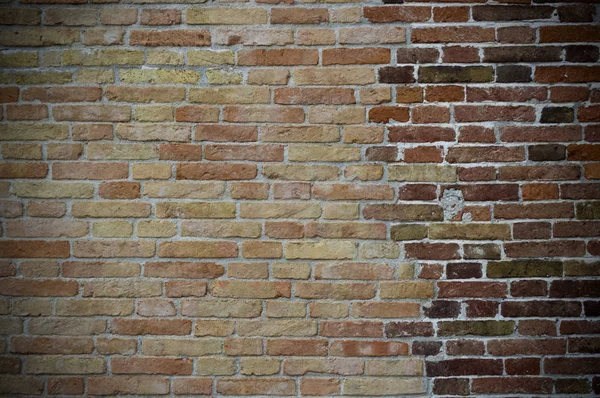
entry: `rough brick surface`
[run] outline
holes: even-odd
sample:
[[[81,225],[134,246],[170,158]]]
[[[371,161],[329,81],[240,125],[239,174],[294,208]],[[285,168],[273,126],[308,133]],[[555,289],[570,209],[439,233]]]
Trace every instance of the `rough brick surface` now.
[[[21,396],[593,396],[600,394],[600,13],[596,0],[6,0],[0,6],[0,395]]]

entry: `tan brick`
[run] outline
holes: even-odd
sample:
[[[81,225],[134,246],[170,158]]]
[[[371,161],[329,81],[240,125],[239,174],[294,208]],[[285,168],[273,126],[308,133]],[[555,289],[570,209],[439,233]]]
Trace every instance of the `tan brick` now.
[[[357,257],[357,244],[352,242],[340,241],[332,241],[312,242],[294,242],[294,241],[286,243],[286,248],[285,255],[287,259],[352,259]]]
[[[181,236],[188,236],[203,237],[224,238],[237,237],[258,238],[261,234],[261,224],[257,222],[240,222],[218,221],[213,222],[209,221],[196,222],[194,221],[183,221],[181,225]]]
[[[118,218],[141,217],[148,217],[151,211],[151,207],[149,203],[131,202],[100,201],[98,202],[77,202],[72,204],[72,214],[74,217],[105,218]]]
[[[210,292],[212,296],[219,297],[252,298],[267,298],[290,297],[291,287],[290,282],[277,282],[255,281],[224,281],[213,281],[210,286]]]
[[[171,165],[162,163],[134,163],[132,167],[132,175],[134,179],[167,179],[171,177],[172,173],[172,169]]]
[[[375,83],[375,71],[371,68],[301,68],[294,70],[293,75],[295,84],[300,86],[307,85],[324,85],[328,86],[351,85],[362,85]]]
[[[200,258],[226,258],[237,257],[238,253],[238,245],[234,242],[195,242],[181,241],[179,242],[164,242],[160,243],[158,251],[159,257],[166,257],[183,258],[187,257]]]
[[[214,7],[208,8],[194,8],[186,10],[186,23],[193,25],[197,24],[220,25],[240,25],[265,24],[267,21],[267,13],[265,9],[261,8],[236,8]]]
[[[62,52],[62,61],[63,65],[98,66],[121,65],[140,65],[144,63],[144,52],[137,50],[109,49],[105,49],[101,50],[67,50]]]
[[[171,221],[149,220],[145,220],[137,223],[137,237],[146,237],[161,238],[170,237],[174,236],[177,232],[177,225]]]
[[[89,183],[69,182],[40,181],[38,182],[16,182],[13,188],[13,193],[17,196],[22,197],[45,198],[71,198],[82,199],[91,198],[93,195],[94,189],[93,185]]]
[[[235,218],[236,208],[234,203],[221,202],[201,202],[191,203],[183,202],[179,203],[175,202],[161,202],[156,204],[156,216],[159,218]]]
[[[148,241],[129,241],[125,240],[121,241],[112,240],[108,241],[95,241],[91,240],[87,241],[81,240],[73,243],[73,255],[76,257],[152,257],[155,253],[155,243]]]
[[[30,220],[12,221],[6,222],[6,236],[11,237],[53,237],[57,238],[61,237],[74,238],[85,236],[88,232],[88,225],[86,222],[65,220]]]
[[[221,353],[220,339],[208,338],[196,339],[170,338],[145,338],[142,342],[142,353],[145,355],[168,356],[201,356]]]
[[[380,287],[381,289],[380,296],[383,298],[429,298],[433,297],[433,291],[434,289],[433,282],[382,282]]]
[[[266,87],[229,86],[231,87],[207,88],[194,88],[190,89],[189,98],[189,102],[197,102],[207,104],[266,104],[270,102],[270,90]]]
[[[354,396],[355,395],[360,396],[368,394],[389,395],[421,394],[425,392],[424,380],[417,378],[374,378],[348,378],[344,383],[343,390],[343,394]]]
[[[240,363],[241,368],[240,370],[241,374],[246,375],[250,375],[261,376],[278,374],[280,369],[280,360],[277,358],[254,358],[249,357],[245,358],[241,358]]]
[[[260,300],[249,300],[245,299],[241,300],[227,299],[205,299],[201,300],[187,299],[181,301],[181,311],[182,315],[199,317],[236,318],[249,318],[261,316],[262,306]]]
[[[92,232],[93,236],[98,237],[112,237],[116,238],[119,237],[123,238],[130,237],[133,232],[133,226],[130,221],[116,220],[114,221],[104,221],[94,222],[92,228]]]
[[[27,373],[32,374],[97,374],[104,373],[106,369],[106,364],[104,358],[96,357],[66,356],[32,356],[28,357],[27,363],[25,369]]]
[[[272,271],[273,277],[281,279],[308,279],[311,271],[310,263],[286,262],[282,263],[276,263],[272,264]]]
[[[457,179],[457,171],[455,167],[451,166],[410,165],[392,165],[388,167],[389,173],[389,181],[396,181],[419,182],[455,182]]]
[[[243,218],[290,218],[315,219],[319,217],[321,213],[321,209],[319,204],[286,202],[276,202],[268,204],[260,203],[240,203],[240,216]]]
[[[451,239],[484,240],[510,240],[511,236],[510,226],[507,224],[430,224],[429,237],[432,239]]]
[[[157,150],[155,144],[122,144],[100,143],[92,142],[88,144],[88,159],[99,160],[145,160],[157,158]]]
[[[134,308],[134,299],[79,299],[59,300],[56,303],[56,315],[61,316],[125,316],[133,314]]]
[[[266,336],[270,337],[289,336],[314,336],[317,332],[317,325],[316,321],[308,320],[241,320],[238,325],[238,334],[242,336]]]
[[[5,141],[16,140],[20,141],[29,140],[41,141],[48,140],[63,140],[69,137],[68,125],[64,124],[42,124],[20,123],[18,124],[4,124],[0,125],[0,141]]]

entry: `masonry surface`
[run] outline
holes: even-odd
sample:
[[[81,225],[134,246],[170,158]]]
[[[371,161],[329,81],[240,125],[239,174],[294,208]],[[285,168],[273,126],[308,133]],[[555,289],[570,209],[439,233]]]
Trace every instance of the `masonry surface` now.
[[[336,396],[596,396],[600,391],[600,83],[598,6],[592,2],[459,0],[391,2],[262,0],[240,2],[188,0],[8,0],[0,6],[0,394],[12,396]]]

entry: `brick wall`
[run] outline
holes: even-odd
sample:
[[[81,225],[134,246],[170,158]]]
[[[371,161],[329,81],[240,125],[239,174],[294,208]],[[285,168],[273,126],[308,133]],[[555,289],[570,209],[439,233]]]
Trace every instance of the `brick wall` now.
[[[591,2],[484,0],[416,1],[385,5],[379,1],[254,0],[249,2],[186,0],[19,0],[0,5],[0,227],[0,393],[11,395],[150,395],[229,396],[262,395],[430,396],[539,394],[589,396],[600,393],[600,184],[600,83],[598,7]]]

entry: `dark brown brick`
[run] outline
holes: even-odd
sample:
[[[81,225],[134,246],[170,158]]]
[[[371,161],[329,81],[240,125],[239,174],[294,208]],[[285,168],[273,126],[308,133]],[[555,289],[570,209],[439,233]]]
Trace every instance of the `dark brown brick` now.
[[[411,66],[405,66],[393,67],[384,67],[379,69],[379,83],[411,83],[415,82],[414,73],[414,68]]]
[[[389,338],[403,337],[418,336],[434,336],[434,331],[433,326],[431,322],[389,322],[385,327],[385,336]]]
[[[549,123],[556,124],[565,123],[569,123],[573,122],[574,118],[574,112],[573,108],[569,107],[547,107],[542,109],[542,112],[540,120],[541,123]]]
[[[495,359],[476,359],[471,358],[467,359],[456,359],[444,360],[435,362],[431,361],[426,361],[426,371],[428,376],[454,376],[477,375],[501,375],[503,370],[503,365],[501,360]]]
[[[457,317],[460,312],[460,303],[456,301],[438,300],[434,300],[429,306],[425,306],[424,309],[425,316],[429,318],[452,318]]]
[[[566,148],[564,145],[550,144],[545,145],[536,145],[528,147],[528,154],[529,160],[536,161],[558,161],[566,159]]]
[[[473,7],[472,14],[474,21],[506,21],[529,20],[551,19],[555,8],[546,6],[526,6],[516,5],[514,6],[494,5],[487,6],[477,6]]]
[[[536,300],[532,301],[506,301],[501,304],[501,315],[505,317],[578,317],[581,313],[581,303],[574,301],[547,301]]]
[[[468,82],[476,83],[481,82],[489,82],[493,80],[493,68],[486,66],[470,66],[466,67],[460,66],[425,66],[419,68],[418,75],[418,81],[421,83],[445,83]]]
[[[532,81],[532,68],[528,66],[524,65],[499,65],[496,69],[496,81],[500,83],[512,83],[521,82],[526,83]]]

